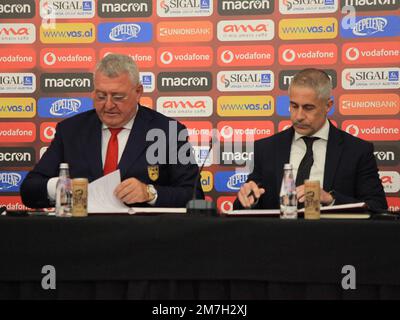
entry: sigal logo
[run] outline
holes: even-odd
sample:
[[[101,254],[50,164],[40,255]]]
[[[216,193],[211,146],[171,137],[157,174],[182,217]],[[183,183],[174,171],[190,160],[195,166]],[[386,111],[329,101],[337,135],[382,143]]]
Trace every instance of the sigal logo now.
[[[354,25],[351,28],[347,27],[347,23],[341,23],[341,37],[346,38],[367,38],[374,37],[372,38],[387,37],[395,37],[400,35],[400,30],[398,27],[400,23],[400,17],[396,16],[356,16]]]
[[[217,202],[217,207],[220,212],[225,213],[229,212],[233,210],[233,204],[236,198],[235,196],[221,196],[223,197],[218,197]]]
[[[364,42],[362,43],[347,43],[343,45],[342,54],[342,61],[348,64],[400,64],[400,42],[374,42],[368,43]]]
[[[211,122],[207,121],[181,121],[182,124],[185,125],[188,131],[189,137],[189,142],[190,142],[194,145],[207,145],[207,147],[212,136],[212,126]]]
[[[219,91],[271,91],[274,87],[274,75],[272,71],[266,70],[239,70],[235,71],[220,71],[217,75],[217,87]]]
[[[394,166],[399,164],[400,162],[400,150],[397,146],[393,145],[394,144],[388,145],[374,144],[374,155],[376,159],[378,166]]]
[[[219,116],[224,117],[234,117],[238,116],[242,117],[267,116],[271,116],[274,112],[274,100],[272,96],[219,96],[217,102],[218,106],[217,111]]]
[[[21,23],[0,23],[0,43],[9,44],[31,44],[35,42],[36,38],[36,29],[34,24],[28,23],[27,24]]]
[[[380,89],[395,89],[400,88],[400,80],[399,78],[400,68],[368,68],[346,69],[342,70],[342,88],[350,90],[357,90]]]
[[[241,186],[245,183],[248,177],[249,173],[245,172],[227,171],[219,171],[221,172],[216,172],[215,177],[215,189],[219,192],[237,192],[239,191]]]
[[[338,0],[279,0],[279,10],[281,14],[303,14],[333,13],[337,11],[338,7]]]
[[[160,42],[207,42],[213,40],[213,24],[209,21],[179,21],[179,23],[173,22],[161,22],[157,24],[157,40]]]
[[[43,73],[40,78],[41,90],[44,92],[89,92],[93,91],[93,73]]]
[[[45,118],[66,118],[93,109],[93,101],[91,98],[81,97],[66,97],[64,98],[60,97],[49,97],[45,98],[39,98],[38,103],[38,112],[40,117]]]
[[[43,23],[40,27],[40,39],[42,43],[49,44],[58,44],[66,43],[70,44],[83,43],[93,43],[95,40],[95,28],[94,24],[90,23],[54,23],[49,26]]]
[[[218,22],[217,29],[217,34],[218,40],[223,41],[265,41],[274,39],[275,29],[274,20],[264,19],[266,20],[236,20],[222,21]]]
[[[395,10],[399,9],[400,3],[396,0],[343,0],[342,2],[342,6],[350,6],[355,7],[356,12],[363,11],[378,11],[391,10]]]
[[[157,15],[160,17],[197,17],[210,16],[213,12],[213,0],[162,0],[157,2]]]
[[[213,109],[213,101],[211,97],[205,96],[173,96],[169,97],[159,97],[157,100],[157,111],[165,115],[172,117],[208,117],[212,115]]]
[[[398,172],[394,171],[379,171],[379,174],[384,190],[385,193],[396,193],[400,191],[400,175]]]
[[[18,48],[13,47],[9,48],[0,48],[0,70],[9,69],[31,69],[35,67],[36,63],[36,53],[34,49],[28,48]]]
[[[271,14],[274,10],[274,0],[243,0],[239,1],[235,0],[218,0],[218,10],[219,14],[223,16],[240,15],[260,15]]]
[[[36,137],[36,128],[34,123],[28,122],[0,122],[0,141],[8,143],[31,142],[35,141]]]
[[[40,15],[42,18],[65,19],[78,19],[93,18],[95,14],[94,9],[95,0],[40,0]]]
[[[263,66],[272,65],[274,61],[274,50],[273,46],[267,45],[261,45],[257,46],[253,45],[247,46],[222,46],[218,48],[218,65],[223,66]]]
[[[280,39],[287,40],[312,39],[332,39],[336,38],[338,32],[337,29],[338,29],[337,20],[334,18],[309,18],[305,19],[283,19],[279,21],[279,35]]]
[[[35,11],[36,7],[35,0],[24,0],[22,4],[20,0],[2,0],[0,4],[0,19],[27,19],[35,17]]]
[[[33,93],[36,89],[36,76],[32,73],[0,73],[0,93]]]
[[[143,92],[145,93],[149,93],[154,91],[155,87],[155,78],[154,73],[150,72],[140,72],[139,75],[140,81],[143,86]]]
[[[0,206],[4,206],[8,209],[6,210],[28,210],[29,208],[24,205],[23,204],[20,196],[1,196],[0,199]]]
[[[0,147],[0,167],[26,167],[31,166],[35,164],[35,149],[28,147]]]
[[[200,168],[204,163],[204,167],[208,167],[212,165],[213,163],[213,152],[210,152],[209,154],[209,146],[191,146],[193,147],[194,155],[197,164]]]
[[[173,91],[207,91],[211,90],[212,84],[212,76],[210,72],[159,72],[157,79],[157,84],[158,90],[162,92]]]
[[[339,108],[341,114],[346,115],[395,115],[399,113],[400,109],[400,100],[399,95],[395,94],[355,94],[351,95],[343,95],[340,97]]]
[[[90,48],[69,48],[66,51],[65,48],[45,48],[40,51],[40,63],[42,68],[47,69],[54,69],[61,68],[65,69],[76,68],[83,69],[87,68],[90,69],[94,67],[96,62],[94,49]]]
[[[150,17],[152,13],[152,0],[136,0],[133,2],[130,0],[97,0],[97,8],[99,17],[106,18],[127,18],[146,17]]]
[[[102,23],[98,25],[98,41],[104,43],[116,42],[119,43],[138,43],[151,42],[153,35],[152,24],[147,22],[138,22],[134,23]]]
[[[0,192],[19,192],[20,187],[28,172],[26,171],[0,171]]]
[[[279,63],[282,65],[320,65],[320,64],[324,65],[335,64],[337,61],[337,46],[332,43],[324,43],[322,44],[315,44],[283,45],[279,47]]]
[[[104,48],[100,50],[100,59],[109,54],[113,53],[124,54],[130,56],[137,64],[139,68],[150,68],[154,66],[155,60],[155,52],[154,48],[150,47],[138,47],[120,47]]]
[[[289,85],[291,81],[295,74],[299,72],[301,70],[284,70],[279,73],[279,88],[284,91],[288,90]],[[335,70],[331,69],[324,69],[324,70],[328,75],[331,81],[333,89],[334,88],[336,88],[337,84],[337,75]]]
[[[36,102],[34,98],[24,98],[9,97],[5,98],[0,98],[0,118],[33,118],[36,113]]]
[[[367,120],[345,120],[342,124],[342,129],[348,133],[365,140],[380,141],[400,141],[400,120],[396,119],[387,119],[383,120],[373,119]]]
[[[204,171],[201,172],[200,183],[201,181],[201,186],[204,192],[208,192],[212,191],[213,187],[213,175],[211,172],[202,170]]]
[[[41,141],[46,143],[50,142],[54,139],[56,131],[57,122],[44,122],[40,124],[40,139]]]
[[[158,66],[165,68],[178,68],[191,67],[189,68],[198,67],[208,67],[212,65],[213,59],[213,51],[211,47],[167,47],[165,48],[159,48],[157,53],[158,59]]]
[[[235,142],[252,141],[256,140],[270,136],[274,134],[274,125],[272,121],[253,121],[249,122],[235,121],[222,121],[217,124],[217,128],[219,132],[222,141],[231,141]]]

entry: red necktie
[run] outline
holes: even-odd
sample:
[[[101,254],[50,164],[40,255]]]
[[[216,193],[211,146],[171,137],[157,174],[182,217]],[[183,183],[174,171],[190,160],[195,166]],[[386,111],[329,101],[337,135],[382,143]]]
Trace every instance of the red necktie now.
[[[104,175],[106,175],[116,170],[117,169],[118,161],[118,138],[117,136],[119,133],[123,128],[109,128],[109,129],[111,133],[110,141],[109,139],[107,150],[105,163],[104,168]]]

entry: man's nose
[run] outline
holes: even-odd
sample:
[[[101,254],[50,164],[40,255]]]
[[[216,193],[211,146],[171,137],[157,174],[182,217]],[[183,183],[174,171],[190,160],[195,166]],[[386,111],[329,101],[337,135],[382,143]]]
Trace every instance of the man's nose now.
[[[300,121],[304,120],[305,116],[305,115],[302,108],[300,106],[295,112],[295,117],[296,121]]]
[[[108,94],[106,97],[105,103],[105,107],[108,108],[112,108],[116,105],[115,104],[112,99],[112,95]]]

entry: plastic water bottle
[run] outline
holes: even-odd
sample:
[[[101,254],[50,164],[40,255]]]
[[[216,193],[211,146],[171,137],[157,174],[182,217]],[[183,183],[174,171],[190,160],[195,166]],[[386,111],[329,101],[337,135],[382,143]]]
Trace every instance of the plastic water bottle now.
[[[293,176],[293,169],[291,164],[284,164],[284,171],[281,188],[280,195],[280,218],[285,219],[297,219],[298,216],[297,211],[297,204],[296,189],[295,182]]]
[[[57,217],[71,217],[72,213],[72,187],[71,180],[69,174],[69,167],[68,163],[61,163],[59,169],[60,169],[59,174],[59,178],[56,187],[56,202],[55,213]]]

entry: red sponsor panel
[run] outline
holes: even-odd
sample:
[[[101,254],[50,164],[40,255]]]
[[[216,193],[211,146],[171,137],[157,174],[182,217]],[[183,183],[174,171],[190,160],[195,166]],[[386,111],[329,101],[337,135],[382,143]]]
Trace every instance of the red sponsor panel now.
[[[31,142],[34,142],[36,138],[36,127],[34,123],[28,122],[0,122],[0,144],[7,143]]]
[[[45,48],[40,51],[40,64],[42,68],[47,69],[54,69],[61,68],[70,69],[77,68],[79,69],[90,68],[90,69],[94,67],[96,63],[96,54],[94,49],[90,48],[68,48],[68,51],[64,48]]]
[[[213,202],[213,198],[210,196],[205,196],[205,200],[209,202]]]
[[[227,141],[242,142],[253,141],[270,136],[274,135],[274,123],[271,121],[253,121],[249,122],[237,121],[222,121],[218,123],[217,127],[221,141]]]
[[[211,41],[213,37],[213,23],[210,21],[179,21],[179,23],[173,21],[169,22],[161,22],[157,24],[157,40],[160,42],[204,42]]]
[[[167,47],[159,48],[157,54],[157,60],[158,66],[165,68],[183,68],[204,67],[208,67],[212,65],[213,59],[213,51],[211,47],[202,47],[198,46],[196,47]]]
[[[3,206],[4,206],[8,209],[6,210],[26,210],[30,209],[23,204],[20,196],[0,196],[0,207]]]
[[[338,52],[337,54],[337,45],[328,43],[324,43],[322,44],[313,44],[283,45],[279,47],[279,63],[282,65],[328,65],[335,64],[337,61]]]
[[[56,131],[57,122],[42,122],[40,126],[40,138],[42,142],[47,142],[45,143],[51,142],[54,138]]]
[[[249,45],[247,46],[222,46],[218,48],[218,65],[223,66],[271,66],[274,62],[274,47],[269,45]]]
[[[4,48],[4,46],[0,50],[0,70],[9,69],[27,69],[35,67],[36,63],[36,52],[34,49],[23,47],[25,48],[17,48],[13,47],[9,48]]]
[[[399,211],[400,209],[400,197],[387,197],[386,200],[387,200],[389,209],[393,211]]]
[[[400,64],[400,42],[363,42],[361,43],[344,43],[342,50],[342,61],[348,64]]]
[[[153,105],[153,101],[152,98],[148,97],[143,97],[143,95],[140,99],[140,104],[144,106],[149,108],[150,109],[154,109]]]
[[[396,119],[371,119],[369,120],[347,120],[342,123],[342,130],[343,130],[355,136],[365,140],[378,141],[400,141],[400,120]]]
[[[222,196],[217,199],[217,208],[219,212],[224,213],[228,212],[233,210],[233,204],[236,198],[236,196]]]
[[[187,127],[189,135],[189,141],[194,145],[207,145],[209,142],[212,136],[212,123],[208,121],[181,121],[181,123]]]
[[[106,55],[111,53],[124,54],[130,56],[137,64],[139,68],[150,68],[154,66],[155,62],[155,52],[154,48],[150,47],[114,47],[110,48],[104,48],[100,50],[100,60]]]

